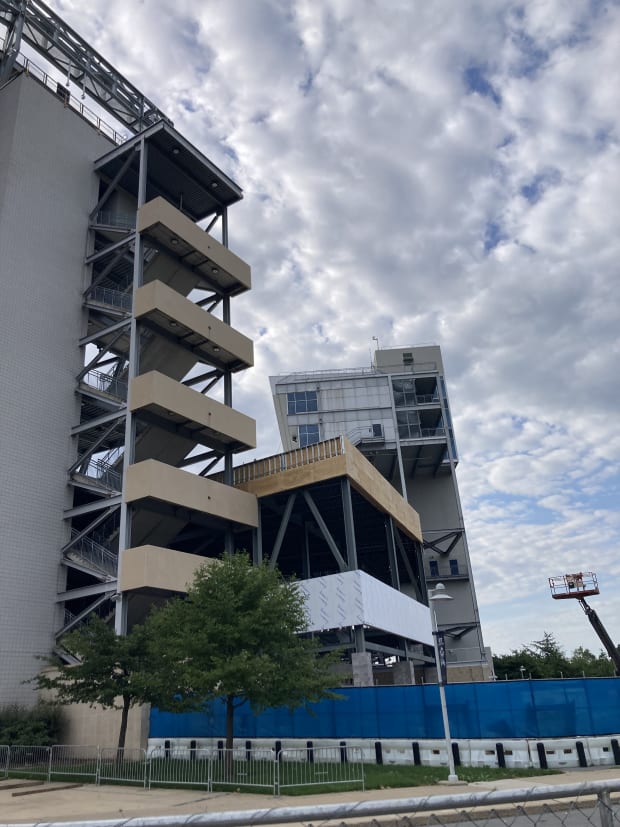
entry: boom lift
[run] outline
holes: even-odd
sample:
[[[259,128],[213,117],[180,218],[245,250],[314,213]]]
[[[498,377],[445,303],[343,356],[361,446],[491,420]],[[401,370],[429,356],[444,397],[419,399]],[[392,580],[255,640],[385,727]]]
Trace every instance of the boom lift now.
[[[550,578],[549,582],[552,598],[557,599],[574,598],[578,601],[612,661],[616,676],[620,676],[620,652],[612,640],[595,610],[586,603],[585,597],[600,594],[596,574],[592,572],[579,572]]]

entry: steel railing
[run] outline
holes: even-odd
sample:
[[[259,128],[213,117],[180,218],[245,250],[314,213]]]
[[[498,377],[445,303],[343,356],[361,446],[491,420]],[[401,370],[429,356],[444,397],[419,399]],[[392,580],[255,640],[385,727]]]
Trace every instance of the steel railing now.
[[[98,391],[112,396],[120,400],[127,401],[128,382],[98,370],[90,370],[82,379],[83,383]]]
[[[86,561],[107,574],[115,576],[117,572],[118,564],[118,558],[116,554],[107,547],[95,541],[89,536],[84,536],[75,542],[66,552],[65,556],[70,554],[73,550]],[[80,534],[78,529],[72,528],[72,538]]]
[[[132,294],[110,288],[97,286],[92,288],[87,295],[87,302],[94,302],[121,309],[131,312],[132,304]]]
[[[135,748],[102,748],[95,746],[54,745],[50,747],[30,746],[0,746],[0,778],[12,776],[56,780],[89,780],[97,784],[109,782],[141,785],[146,788],[153,786],[199,786],[210,790],[242,787],[268,790],[278,796],[282,790],[305,787],[342,785],[364,789],[364,771],[361,748],[341,745],[276,751],[269,748],[236,747],[230,750],[221,748],[157,747],[147,751]]]
[[[136,214],[121,213],[113,211],[99,211],[96,215],[95,224],[122,229],[135,229],[136,225]]]
[[[121,134],[94,112],[83,104],[81,100],[70,94],[69,89],[60,81],[52,77],[29,58],[20,53],[17,58],[16,63],[21,66],[26,74],[35,78],[56,95],[59,95],[59,89],[63,90],[61,97],[65,105],[73,109],[96,128],[98,132],[108,137],[117,144],[122,144],[128,139],[127,135]]]

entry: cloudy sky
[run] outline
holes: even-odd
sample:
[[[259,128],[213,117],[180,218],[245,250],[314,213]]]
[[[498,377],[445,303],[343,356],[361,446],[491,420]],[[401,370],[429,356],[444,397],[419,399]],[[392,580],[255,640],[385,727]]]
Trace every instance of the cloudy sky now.
[[[617,277],[620,259],[620,2],[614,0],[174,0],[49,0],[53,8],[171,116],[175,126],[244,187],[245,200],[230,212],[230,246],[253,265],[254,291],[233,304],[233,324],[255,340],[256,368],[236,383],[236,405],[257,418],[261,455],[280,448],[269,392],[268,375],[295,370],[368,366],[374,336],[383,347],[432,342],[442,346],[461,459],[458,473],[486,642],[502,653],[553,632],[569,651],[579,645],[601,648],[577,604],[550,600],[546,578],[579,569],[597,571],[603,594],[592,601],[615,640],[620,641],[619,305]]]

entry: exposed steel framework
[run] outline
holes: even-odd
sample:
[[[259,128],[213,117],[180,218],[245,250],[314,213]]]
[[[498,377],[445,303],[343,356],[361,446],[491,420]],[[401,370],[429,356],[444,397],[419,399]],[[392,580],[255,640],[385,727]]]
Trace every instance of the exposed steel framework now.
[[[86,41],[47,6],[39,0],[0,0],[0,22],[5,28],[4,43],[0,56],[0,83],[8,79],[15,65],[23,40],[69,80],[76,84],[119,122],[135,133],[162,120],[172,126],[172,122],[161,110],[99,54]]]

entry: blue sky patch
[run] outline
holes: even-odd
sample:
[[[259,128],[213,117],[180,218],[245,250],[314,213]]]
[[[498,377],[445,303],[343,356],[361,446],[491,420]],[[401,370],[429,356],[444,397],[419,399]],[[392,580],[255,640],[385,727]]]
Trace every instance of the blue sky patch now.
[[[497,106],[501,106],[501,97],[489,81],[485,75],[484,68],[480,66],[472,65],[466,69],[463,75],[467,90],[472,93],[477,93],[484,97],[490,98]]]

